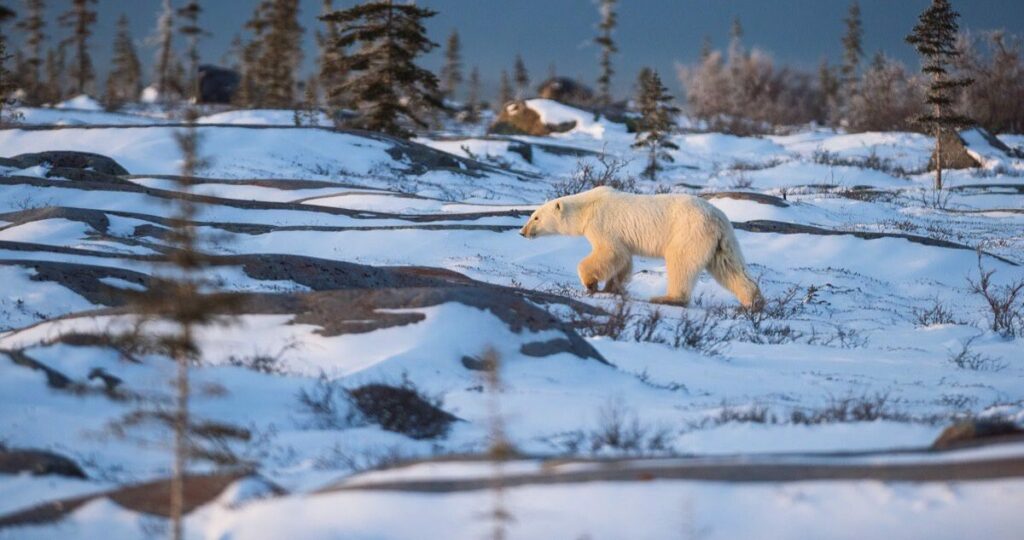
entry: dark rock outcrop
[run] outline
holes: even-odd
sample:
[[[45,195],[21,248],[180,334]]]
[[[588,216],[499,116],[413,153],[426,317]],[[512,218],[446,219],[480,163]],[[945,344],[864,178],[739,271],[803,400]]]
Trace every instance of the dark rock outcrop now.
[[[106,156],[92,153],[73,151],[46,151],[44,152],[18,155],[8,159],[14,162],[21,168],[26,168],[44,164],[51,167],[51,175],[62,176],[53,172],[62,173],[64,169],[79,170],[85,170],[98,173],[103,177],[127,175],[130,173],[114,160]]]
[[[237,71],[211,65],[200,65],[198,69],[198,79],[200,99],[200,103],[219,104],[230,104],[240,84],[241,76]]]
[[[26,449],[22,450],[11,449],[7,450],[0,448],[0,474],[12,474],[29,473],[33,475],[56,475],[83,479],[87,476],[78,465],[69,458],[48,451]]]
[[[543,123],[538,112],[530,108],[525,101],[513,101],[504,106],[498,118],[490,127],[489,132],[495,134],[518,135],[546,136],[552,133],[559,133],[569,131],[575,127],[576,122],[568,122],[556,125]]]
[[[554,100],[569,105],[577,107],[586,107],[592,105],[594,98],[594,94],[592,90],[582,83],[576,80],[564,77],[554,77],[546,80],[539,85],[538,90],[538,94],[541,98]]]
[[[948,449],[994,443],[1012,440],[1019,441],[1024,441],[1024,429],[1011,422],[999,420],[975,420],[956,423],[944,430],[931,446],[935,449]]]

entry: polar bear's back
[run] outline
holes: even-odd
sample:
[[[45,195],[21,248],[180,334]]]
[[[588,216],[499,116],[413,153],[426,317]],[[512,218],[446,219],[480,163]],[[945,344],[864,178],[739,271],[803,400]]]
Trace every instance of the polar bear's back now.
[[[731,225],[723,213],[702,198],[684,194],[639,195],[619,192],[609,188],[598,188],[580,195],[586,195],[587,204],[592,210],[590,229],[595,236],[621,242],[634,253],[647,256],[662,256],[668,243],[696,235],[706,238],[710,235],[717,240]]]

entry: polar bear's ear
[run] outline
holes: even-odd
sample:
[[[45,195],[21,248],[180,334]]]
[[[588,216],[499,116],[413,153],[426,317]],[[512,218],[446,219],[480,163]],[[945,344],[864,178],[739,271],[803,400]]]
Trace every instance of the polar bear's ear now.
[[[563,207],[561,202],[560,201],[556,201],[555,209],[560,212],[562,211]]]

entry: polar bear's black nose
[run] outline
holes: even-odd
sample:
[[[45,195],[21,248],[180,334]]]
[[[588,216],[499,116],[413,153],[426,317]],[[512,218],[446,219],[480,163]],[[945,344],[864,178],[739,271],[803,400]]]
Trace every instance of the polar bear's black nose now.
[[[526,233],[524,231],[520,230],[519,232],[520,236],[526,237]]]

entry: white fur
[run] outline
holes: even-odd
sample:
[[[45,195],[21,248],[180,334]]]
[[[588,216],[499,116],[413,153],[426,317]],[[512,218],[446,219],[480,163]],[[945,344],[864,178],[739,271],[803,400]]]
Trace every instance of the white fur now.
[[[593,293],[600,282],[606,282],[605,291],[621,292],[632,275],[632,255],[665,258],[668,273],[668,295],[652,299],[656,302],[688,305],[697,276],[705,269],[723,286],[735,294],[744,306],[753,306],[761,302],[761,296],[756,283],[749,277],[740,248],[730,221],[721,211],[700,198],[682,194],[638,195],[623,193],[607,187],[599,187],[585,192],[549,201],[535,211],[519,233],[528,238],[547,235],[585,236],[592,246],[592,252],[579,264],[578,271],[582,284]]]

